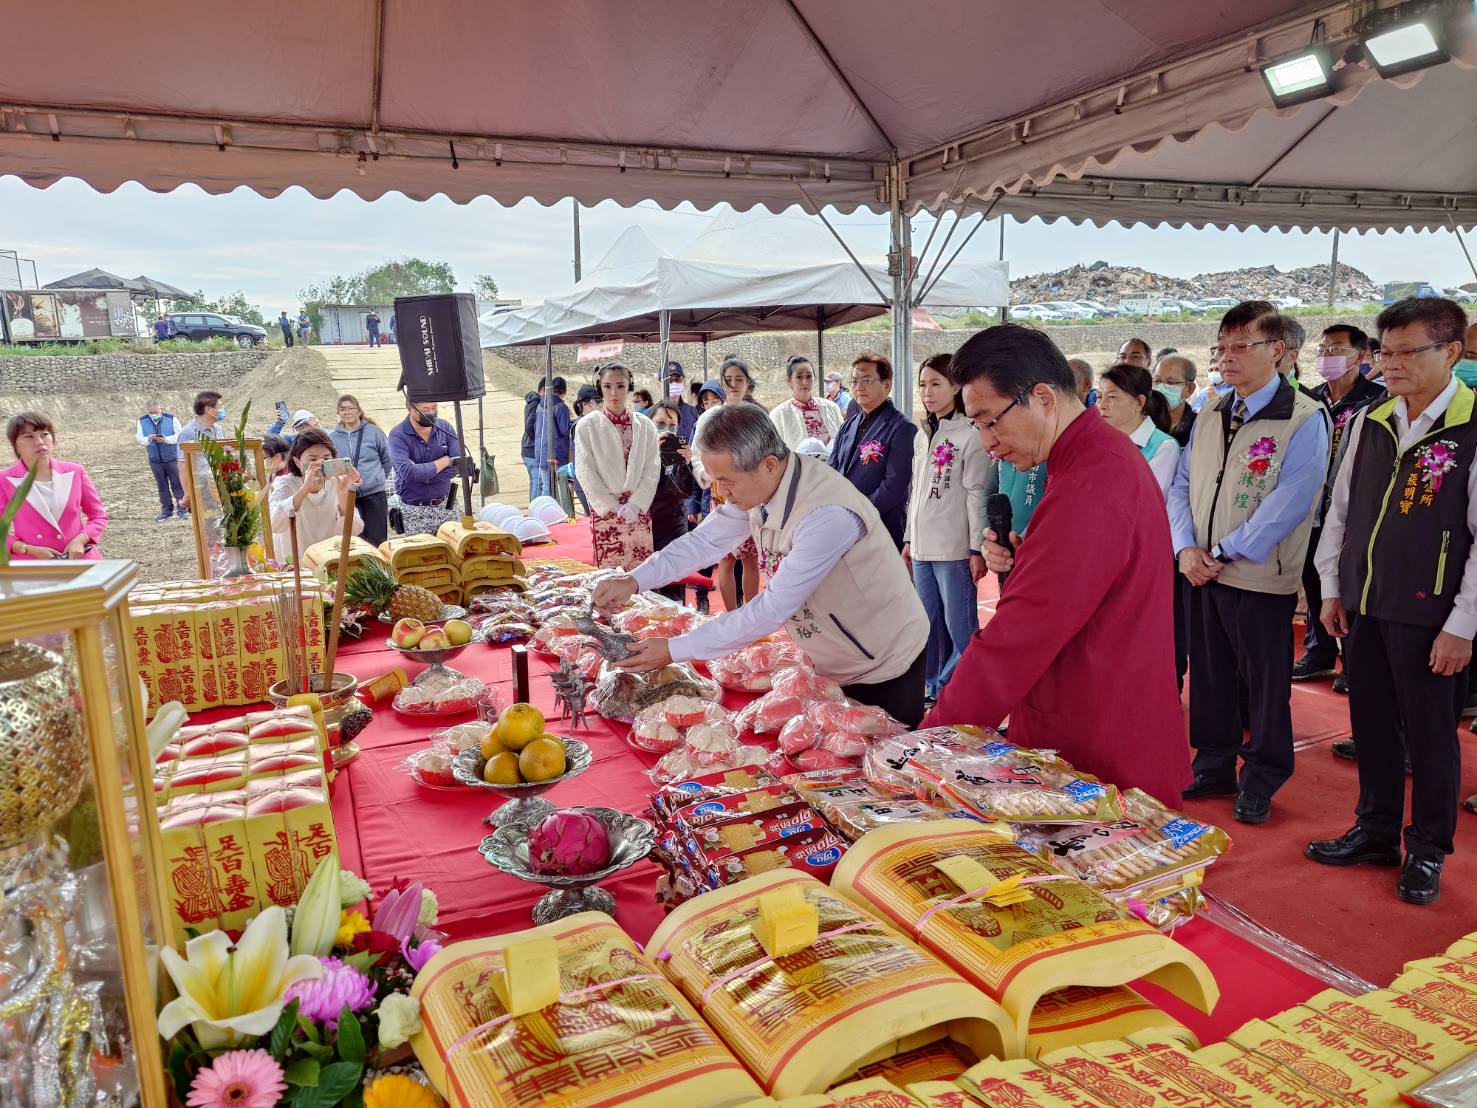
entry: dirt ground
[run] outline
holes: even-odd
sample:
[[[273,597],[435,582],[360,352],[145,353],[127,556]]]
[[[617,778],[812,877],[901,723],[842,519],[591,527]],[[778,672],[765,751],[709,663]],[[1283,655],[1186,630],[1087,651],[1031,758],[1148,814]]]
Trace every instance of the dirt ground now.
[[[57,453],[60,458],[84,464],[107,508],[110,522],[101,544],[104,557],[132,559],[140,564],[142,581],[159,581],[198,577],[189,523],[176,518],[156,524],[159,503],[155,482],[143,449],[133,439],[135,424],[152,392],[140,391],[115,393],[0,394],[0,415],[28,408],[46,413],[57,426]],[[280,352],[235,384],[212,385],[224,394],[230,420],[234,422],[248,401],[252,402],[249,430],[259,436],[274,418],[273,403],[282,398],[293,408],[306,407],[320,414],[333,412],[334,395],[321,354],[308,348]],[[192,417],[190,406],[194,390],[164,390],[163,401],[183,422]]]

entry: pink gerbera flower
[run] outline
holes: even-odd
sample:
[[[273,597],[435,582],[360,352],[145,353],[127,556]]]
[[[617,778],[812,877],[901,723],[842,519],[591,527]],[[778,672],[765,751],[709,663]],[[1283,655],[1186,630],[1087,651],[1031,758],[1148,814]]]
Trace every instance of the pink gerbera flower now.
[[[256,1049],[230,1051],[215,1058],[211,1065],[198,1071],[192,1082],[187,1100],[188,1108],[273,1108],[285,1089],[284,1074],[279,1064],[265,1051]]]

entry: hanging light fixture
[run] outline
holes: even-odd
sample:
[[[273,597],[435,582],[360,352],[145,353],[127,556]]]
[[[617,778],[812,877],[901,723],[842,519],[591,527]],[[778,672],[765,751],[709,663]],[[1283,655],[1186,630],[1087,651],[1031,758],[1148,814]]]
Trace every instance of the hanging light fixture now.
[[[1365,55],[1383,79],[1395,77],[1449,61],[1450,54],[1447,48],[1447,20],[1454,5],[1444,0],[1410,0],[1394,7],[1374,12],[1359,23],[1358,32]]]
[[[1325,45],[1314,43],[1301,50],[1284,56],[1269,63],[1260,72],[1273,102],[1280,109],[1323,97],[1333,92],[1331,53]]]

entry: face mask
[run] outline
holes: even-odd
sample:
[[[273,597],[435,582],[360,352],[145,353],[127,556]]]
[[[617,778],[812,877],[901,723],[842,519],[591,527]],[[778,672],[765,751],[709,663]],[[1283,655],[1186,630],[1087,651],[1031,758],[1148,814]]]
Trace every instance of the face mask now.
[[[427,428],[433,428],[436,424],[436,417],[417,410],[416,414],[417,420],[420,426]]]
[[[1166,400],[1171,409],[1181,405],[1184,401],[1183,385],[1173,384],[1156,384],[1153,389]]]
[[[219,407],[217,410],[216,417],[218,422],[225,422],[227,418],[227,410],[223,407]]]
[[[1086,406],[1093,407],[1097,405],[1100,394],[1098,388],[1091,388],[1087,394],[1085,401]]]
[[[1316,360],[1316,368],[1321,377],[1326,381],[1333,381],[1342,377],[1348,372],[1349,366],[1345,356],[1321,355]]]
[[[1209,374],[1209,382],[1212,388],[1217,389],[1221,388],[1224,382],[1222,374],[1217,370],[1211,370]]]
[[[1463,385],[1470,387],[1477,385],[1477,359],[1465,358],[1456,362],[1453,368],[1453,373]]]

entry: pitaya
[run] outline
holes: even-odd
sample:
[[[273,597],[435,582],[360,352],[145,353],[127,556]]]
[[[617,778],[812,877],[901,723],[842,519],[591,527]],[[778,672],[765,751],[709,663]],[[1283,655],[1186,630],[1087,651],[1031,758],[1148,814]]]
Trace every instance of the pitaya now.
[[[529,865],[533,872],[542,875],[577,876],[598,872],[610,863],[611,850],[607,828],[595,815],[579,810],[560,810],[549,814],[531,829],[528,839]]]

